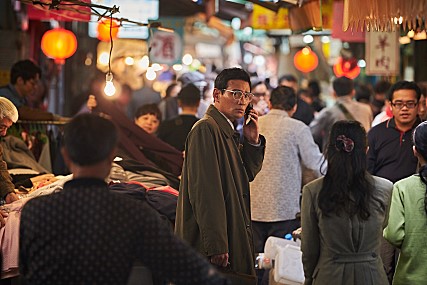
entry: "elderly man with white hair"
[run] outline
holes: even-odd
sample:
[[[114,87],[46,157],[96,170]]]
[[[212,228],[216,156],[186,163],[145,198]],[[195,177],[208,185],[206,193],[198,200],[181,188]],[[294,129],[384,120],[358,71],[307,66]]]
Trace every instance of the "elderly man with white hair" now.
[[[0,196],[7,202],[5,203],[10,203],[19,199],[17,195],[14,191],[14,186],[10,175],[7,169],[7,165],[3,158],[3,150],[0,144]],[[0,96],[0,136],[5,136],[9,127],[18,120],[18,110],[12,102],[6,98]],[[0,211],[0,227],[4,227],[5,223],[3,218],[6,214]]]

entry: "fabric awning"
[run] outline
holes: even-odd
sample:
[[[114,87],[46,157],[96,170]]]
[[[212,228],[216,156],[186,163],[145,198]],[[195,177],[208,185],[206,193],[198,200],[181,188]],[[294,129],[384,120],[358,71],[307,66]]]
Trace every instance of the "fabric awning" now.
[[[365,31],[393,31],[401,25],[404,29],[410,29],[408,30],[419,28],[426,29],[422,22],[426,19],[427,13],[427,0],[356,0],[344,0],[344,9],[343,30],[346,31],[349,29]]]

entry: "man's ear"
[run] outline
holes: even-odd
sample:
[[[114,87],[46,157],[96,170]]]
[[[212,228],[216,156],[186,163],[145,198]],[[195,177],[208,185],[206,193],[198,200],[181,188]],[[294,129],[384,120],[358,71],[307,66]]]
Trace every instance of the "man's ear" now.
[[[219,100],[221,92],[219,89],[215,88],[214,87],[213,93],[214,103],[217,102],[219,102]]]

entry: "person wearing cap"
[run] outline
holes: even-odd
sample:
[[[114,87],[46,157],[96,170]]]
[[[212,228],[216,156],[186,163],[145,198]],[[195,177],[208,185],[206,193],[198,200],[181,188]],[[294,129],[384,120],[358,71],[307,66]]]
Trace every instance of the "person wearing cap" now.
[[[8,128],[12,127],[12,124],[17,122],[18,118],[18,111],[14,104],[11,101],[4,97],[0,97],[0,136],[2,137],[6,136]],[[10,203],[19,199],[17,195],[14,191],[14,185],[7,169],[7,163],[2,159],[3,150],[0,144],[0,196],[7,202],[5,203]]]
[[[173,146],[180,151],[184,151],[185,147],[185,142],[188,134],[195,123],[199,120],[196,116],[198,107],[200,102],[200,92],[198,88],[194,85],[190,83],[182,88],[177,97],[179,106],[182,110],[180,115],[172,119],[162,122],[158,130],[158,137],[167,143]]]
[[[211,104],[203,99],[203,95],[204,91],[208,88],[208,83],[204,74],[198,71],[194,71],[192,72],[188,72],[184,73],[178,78],[178,82],[180,82],[182,86],[183,87],[190,83],[195,85],[199,90],[199,95],[201,100],[200,100],[198,109],[196,115],[197,118],[202,118]]]

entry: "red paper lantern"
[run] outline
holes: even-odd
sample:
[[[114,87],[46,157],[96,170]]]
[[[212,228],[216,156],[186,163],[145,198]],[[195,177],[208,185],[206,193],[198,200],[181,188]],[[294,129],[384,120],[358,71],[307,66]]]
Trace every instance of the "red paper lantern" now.
[[[306,47],[296,53],[294,57],[294,64],[295,66],[299,71],[307,73],[313,71],[318,65],[318,57],[310,48]]]
[[[47,31],[43,36],[41,42],[41,48],[44,54],[49,57],[54,59],[57,64],[64,64],[66,59],[72,56],[75,52],[77,48],[77,40],[75,36],[71,31],[61,28],[57,28]]]
[[[355,58],[345,59],[341,57],[339,57],[337,62],[333,67],[334,74],[338,77],[340,77],[344,76],[348,78],[353,79],[357,77],[360,73],[360,68],[357,64],[357,60]]]
[[[110,41],[110,27],[111,29],[111,35],[112,39],[118,38],[117,37],[117,33],[118,35],[120,25],[119,24],[116,20],[113,20],[111,24],[111,20],[107,18],[102,18],[98,23],[97,29],[98,33],[98,37],[97,38],[102,41],[106,41],[106,42]]]

